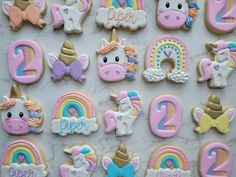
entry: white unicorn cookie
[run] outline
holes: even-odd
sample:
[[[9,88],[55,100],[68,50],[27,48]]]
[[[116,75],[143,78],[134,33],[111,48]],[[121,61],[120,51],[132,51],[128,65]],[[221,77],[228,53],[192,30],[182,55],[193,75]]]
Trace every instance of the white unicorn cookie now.
[[[75,144],[65,147],[64,152],[71,155],[72,161],[70,161],[63,163],[60,167],[60,173],[61,177],[91,177],[91,176],[95,170],[97,162],[97,156],[95,150],[89,145],[85,144],[81,145],[78,144]]]
[[[31,132],[36,133],[41,133],[42,131],[41,126],[44,120],[44,114],[43,114],[41,106],[37,104],[34,100],[28,99],[25,95],[21,95],[18,84],[14,84],[11,89],[10,96],[3,96],[3,101],[0,105],[1,116],[3,129],[8,133],[14,135],[23,135],[27,134]]]
[[[116,101],[116,102],[118,106],[118,110],[117,112],[113,111],[106,111],[104,114],[104,119],[106,127],[105,131],[108,133],[113,132],[111,131],[116,130],[116,135],[118,136],[131,135],[133,130],[132,126],[135,121],[139,116],[142,111],[142,102],[141,98],[137,92],[133,90],[133,91],[126,92],[128,91],[121,91],[116,95],[111,95],[111,98]]]
[[[227,79],[230,74],[236,66],[236,43],[232,42],[218,41],[219,42],[212,43],[208,43],[207,42],[206,47],[209,51],[212,57],[212,59],[204,58],[199,62],[197,67],[198,73],[199,74],[198,81],[201,82],[208,81],[208,83],[209,87],[216,88],[223,88],[227,86]]]
[[[92,5],[92,0],[64,0],[66,1],[65,5],[52,4],[51,8],[51,12],[53,19],[53,26],[55,29],[60,28],[64,25],[64,31],[67,33],[82,33],[83,31],[82,27],[82,23],[85,18],[89,12]]]

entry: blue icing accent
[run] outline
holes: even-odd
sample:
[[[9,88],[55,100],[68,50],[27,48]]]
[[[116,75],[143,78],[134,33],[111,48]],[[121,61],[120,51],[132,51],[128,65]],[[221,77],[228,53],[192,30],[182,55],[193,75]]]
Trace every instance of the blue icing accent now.
[[[29,164],[33,163],[30,156],[26,150],[19,150],[16,152],[15,153],[12,160],[13,163],[18,163],[18,159],[19,155],[23,155],[26,159],[28,165]]]
[[[118,8],[119,5],[118,0],[113,0],[112,5],[114,6],[112,7]],[[126,0],[127,7],[131,7],[131,9],[133,5],[132,4],[132,0]]]
[[[134,74],[128,71],[126,74],[126,78],[130,80],[134,80],[135,78],[134,79]]]
[[[75,102],[72,102],[68,104],[64,107],[63,112],[63,117],[68,117],[68,111],[70,107],[74,107],[77,111],[78,112],[78,116],[80,117],[84,116],[84,112],[82,108],[79,104]]]
[[[160,130],[164,130],[164,124],[166,120],[166,114],[165,116],[157,126],[157,129]],[[161,102],[158,106],[158,108],[156,109],[161,110],[161,108],[164,104],[165,107],[165,103],[163,102]]]
[[[104,177],[121,177],[119,176],[126,177],[136,177],[135,174],[135,170],[133,166],[129,163],[124,166],[121,168],[120,168],[114,163],[110,163],[108,166],[106,176]]]
[[[197,3],[193,2],[190,2],[188,5],[189,8],[194,8],[198,10],[200,10],[200,9]]]
[[[90,153],[90,149],[88,147],[84,147],[80,152],[83,154],[85,154]]]
[[[175,169],[178,169],[179,167],[178,161],[173,157],[171,156],[167,156],[169,157],[164,158],[161,163],[160,168],[165,168],[167,160],[168,161],[172,161]]]
[[[228,48],[232,49],[236,49],[236,43],[229,43],[228,46]]]
[[[136,58],[132,57],[128,57],[128,62],[131,62],[137,64],[138,63]]]
[[[137,92],[135,91],[130,91],[129,93],[128,91],[128,96],[131,97],[138,96]]]

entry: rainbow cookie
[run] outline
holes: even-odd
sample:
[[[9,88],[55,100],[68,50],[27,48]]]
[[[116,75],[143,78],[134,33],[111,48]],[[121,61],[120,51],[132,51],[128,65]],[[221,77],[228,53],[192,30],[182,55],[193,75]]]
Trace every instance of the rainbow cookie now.
[[[44,130],[41,129],[44,119],[44,114],[43,114],[41,106],[37,104],[37,102],[28,98],[24,95],[21,95],[20,90],[18,84],[13,84],[11,91],[9,96],[3,96],[3,101],[0,105],[1,116],[3,129],[8,133],[14,135],[23,135],[27,134],[31,132],[36,133],[40,133]]]
[[[99,26],[102,26],[107,29],[117,28],[121,27],[123,28],[127,28],[133,31],[137,30],[137,29],[145,27],[147,21],[146,17],[146,13],[144,9],[144,0],[100,0],[100,7],[97,14],[96,21]]]
[[[64,152],[71,155],[72,161],[63,163],[60,167],[60,171],[61,177],[91,177],[91,176],[95,170],[97,162],[97,156],[95,151],[90,145],[84,144],[82,145],[78,144],[75,144],[65,147]]]
[[[92,100],[87,96],[81,93],[77,92],[69,92],[59,98],[56,104],[53,117],[52,124],[51,128],[52,132],[58,134],[62,136],[66,136],[68,134],[72,134],[76,133],[79,134],[88,135],[92,133],[93,132],[97,131],[98,127],[98,123],[97,121],[95,107]]]
[[[167,79],[177,83],[184,83],[188,81],[190,76],[188,72],[189,60],[189,55],[188,50],[185,44],[178,38],[174,36],[168,35],[164,35],[153,40],[149,45],[146,52],[146,69],[143,73],[143,76],[146,81],[151,82],[158,82],[163,80],[167,78]],[[163,71],[161,67],[163,62],[168,62],[173,68],[171,72],[166,75]]]
[[[150,157],[148,167],[146,173],[146,177],[192,177],[192,173],[190,169],[190,164],[186,156],[181,150],[174,146],[164,146],[155,150],[154,150]]]
[[[46,177],[48,173],[48,166],[45,159],[44,154],[41,149],[38,145],[36,145],[30,141],[26,140],[17,140],[8,145],[3,155],[1,167],[1,177],[29,177]]]

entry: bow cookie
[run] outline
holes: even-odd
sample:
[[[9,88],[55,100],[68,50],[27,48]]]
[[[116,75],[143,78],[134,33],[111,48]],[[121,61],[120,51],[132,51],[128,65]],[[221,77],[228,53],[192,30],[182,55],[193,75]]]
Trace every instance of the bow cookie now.
[[[216,96],[215,95],[211,95],[208,100],[208,102],[205,106],[204,110],[198,107],[193,109],[193,116],[198,125],[194,130],[200,134],[203,133],[207,132],[208,130],[212,128],[216,128],[219,132],[225,134],[229,132],[229,125],[230,123],[233,119],[235,115],[235,109],[233,108],[227,109],[223,109],[223,108],[220,103],[220,99]]]

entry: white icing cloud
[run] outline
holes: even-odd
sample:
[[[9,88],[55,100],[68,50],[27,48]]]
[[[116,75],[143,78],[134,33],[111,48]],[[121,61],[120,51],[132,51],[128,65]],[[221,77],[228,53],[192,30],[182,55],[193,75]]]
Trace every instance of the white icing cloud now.
[[[156,170],[152,169],[148,169],[145,177],[192,177],[192,174],[190,170],[185,171],[181,169],[172,169],[174,170],[168,169],[160,169]]]
[[[168,79],[173,81],[177,83],[184,83],[188,81],[189,79],[189,73],[184,72],[176,69],[173,69],[175,70],[171,70],[173,71],[167,75],[167,77]]]
[[[146,80],[150,82],[158,82],[166,78],[166,77],[165,73],[161,72],[163,71],[161,70],[156,69],[150,68],[144,71],[143,75],[145,79]]]

